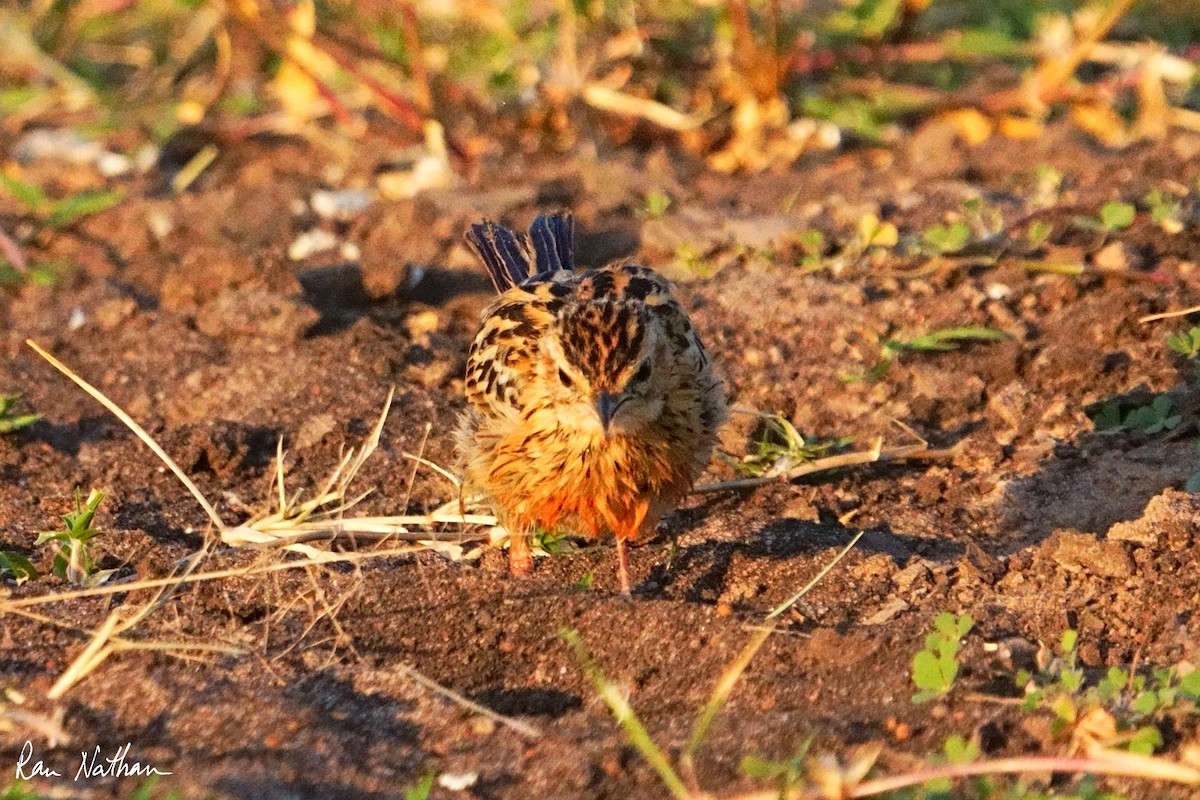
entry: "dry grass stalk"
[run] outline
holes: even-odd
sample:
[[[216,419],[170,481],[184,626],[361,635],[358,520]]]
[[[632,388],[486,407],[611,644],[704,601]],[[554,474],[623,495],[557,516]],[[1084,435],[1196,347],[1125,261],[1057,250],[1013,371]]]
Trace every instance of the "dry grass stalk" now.
[[[1104,751],[1085,758],[1069,757],[1016,757],[937,766],[905,774],[863,781],[841,786],[802,787],[783,792],[776,790],[752,792],[737,795],[726,800],[825,800],[830,797],[847,798],[863,798],[886,794],[941,779],[957,779],[985,775],[1061,773],[1079,775],[1100,775],[1126,777],[1200,787],[1200,769],[1158,757],[1146,756],[1120,751]]]
[[[884,450],[882,446],[882,437],[877,437],[868,450],[835,455],[800,463],[781,473],[699,485],[693,488],[692,493],[699,494],[733,490],[749,489],[772,484],[787,483],[798,478],[817,473],[836,469],[875,463],[894,463],[907,460],[927,460],[953,458],[958,454],[958,448],[932,449],[925,443],[900,446]]]

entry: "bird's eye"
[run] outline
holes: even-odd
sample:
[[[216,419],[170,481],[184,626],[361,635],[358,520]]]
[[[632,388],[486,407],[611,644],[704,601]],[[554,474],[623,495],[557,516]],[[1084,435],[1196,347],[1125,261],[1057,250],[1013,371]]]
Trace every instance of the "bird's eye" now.
[[[558,371],[559,378],[564,387],[568,388],[572,388],[574,384],[572,379],[561,367]]]
[[[651,362],[649,358],[646,358],[642,363],[638,371],[634,376],[633,381],[640,382],[647,380],[650,376],[651,372]]]

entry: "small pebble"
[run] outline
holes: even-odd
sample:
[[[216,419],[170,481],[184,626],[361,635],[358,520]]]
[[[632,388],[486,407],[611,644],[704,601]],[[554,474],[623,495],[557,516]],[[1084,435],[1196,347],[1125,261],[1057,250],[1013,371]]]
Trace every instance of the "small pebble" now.
[[[117,177],[126,175],[133,170],[133,161],[127,156],[121,154],[105,151],[96,160],[97,170],[105,177]]]
[[[310,199],[310,204],[314,212],[320,217],[325,219],[348,220],[365,210],[372,201],[372,196],[366,191],[359,189],[347,189],[335,191],[323,190],[314,191]]]
[[[481,736],[488,736],[492,734],[497,730],[497,726],[495,722],[487,717],[480,716],[473,719],[471,725],[472,732],[476,735]]]
[[[44,159],[59,159],[78,164],[94,162],[105,152],[98,142],[88,140],[73,130],[63,129],[40,128],[31,131],[20,138],[14,146],[13,155],[18,162],[25,164]]]
[[[163,209],[152,209],[147,213],[146,220],[148,228],[151,234],[156,241],[163,241],[175,228],[174,222],[170,215]]]
[[[1093,260],[1096,266],[1103,270],[1114,271],[1125,271],[1129,266],[1129,259],[1127,249],[1121,241],[1114,241],[1104,247],[1093,256]]]
[[[1005,284],[996,282],[988,284],[985,289],[986,296],[992,300],[1001,300],[1011,295],[1013,290]]]
[[[439,786],[449,791],[456,792],[464,791],[475,785],[478,780],[478,773],[474,772],[466,772],[462,773],[443,773],[438,777],[437,782]]]
[[[288,247],[288,258],[293,261],[301,261],[316,253],[329,250],[338,246],[338,239],[331,233],[321,229],[311,229],[297,237]]]

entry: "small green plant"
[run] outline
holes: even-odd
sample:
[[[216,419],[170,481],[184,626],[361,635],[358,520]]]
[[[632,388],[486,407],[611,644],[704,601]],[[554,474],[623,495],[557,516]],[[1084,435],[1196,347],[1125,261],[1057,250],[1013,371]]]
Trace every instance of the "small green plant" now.
[[[1077,226],[1086,229],[1100,232],[1107,235],[1129,227],[1133,222],[1136,215],[1136,209],[1133,204],[1119,201],[1111,201],[1102,206],[1097,217],[1077,216],[1074,221]]]
[[[1189,478],[1185,484],[1184,490],[1189,493],[1196,493],[1200,492],[1200,469],[1197,469]],[[1195,446],[1198,453],[1200,453],[1200,440],[1196,440]]]
[[[0,576],[8,575],[13,578],[19,586],[27,580],[36,579],[39,575],[30,560],[23,555],[14,551],[0,550]]]
[[[971,228],[964,222],[957,221],[950,224],[933,226],[925,230],[921,237],[926,249],[936,254],[948,255],[960,252],[970,244],[972,236]]]
[[[1046,164],[1042,164],[1035,167],[1033,191],[1029,201],[1034,208],[1048,208],[1058,204],[1064,177],[1062,172]]]
[[[1130,408],[1119,399],[1112,399],[1093,409],[1091,414],[1096,431],[1135,431],[1147,434],[1154,434],[1166,430],[1171,430],[1178,426],[1182,419],[1180,414],[1172,413],[1173,407],[1170,395],[1163,393],[1155,396],[1148,404]]]
[[[884,375],[898,357],[904,353],[943,352],[953,351],[967,344],[999,341],[1008,337],[1003,332],[992,328],[972,326],[954,328],[938,329],[909,340],[894,339],[885,341],[881,350],[881,360],[865,374],[842,375],[842,381],[849,383],[865,380],[876,381]]]
[[[961,639],[970,631],[974,624],[972,618],[967,614],[957,615],[944,611],[934,619],[935,630],[927,635],[924,648],[915,654],[912,661],[912,681],[920,690],[913,698],[913,702],[925,702],[942,696],[949,692],[956,680],[959,668],[957,658],[961,645]]]
[[[1181,675],[1173,668],[1159,668],[1146,672],[1137,672],[1117,666],[1110,667],[1105,676],[1091,686],[1086,686],[1084,672],[1077,664],[1077,631],[1067,630],[1060,640],[1061,655],[1052,659],[1036,673],[1023,670],[1016,674],[1017,685],[1026,692],[1022,707],[1026,712],[1041,709],[1049,710],[1054,716],[1051,729],[1056,736],[1075,729],[1085,718],[1092,721],[1085,734],[1105,746],[1117,746],[1142,755],[1150,755],[1164,743],[1157,723],[1174,716],[1195,714],[1200,696],[1200,670]],[[1105,721],[1104,725],[1094,724],[1097,719]]]
[[[649,219],[655,219],[660,218],[665,215],[672,203],[671,199],[666,193],[656,189],[649,192],[645,197],[642,212],[643,217]]]
[[[35,264],[29,264],[25,270],[20,270],[7,260],[0,258],[0,287],[8,286],[19,287],[30,284],[40,286],[50,286],[56,283],[62,275],[70,270],[70,266],[67,262],[58,261]]]
[[[59,200],[51,199],[41,187],[0,173],[0,184],[10,196],[20,204],[45,227],[60,229],[68,227],[81,219],[101,212],[120,202],[124,195],[120,190],[102,190],[81,192]]]
[[[714,271],[714,266],[707,253],[691,243],[682,243],[675,249],[674,258],[677,268],[688,273],[693,274],[701,278],[711,277]]]
[[[124,196],[120,190],[103,190],[82,192],[57,200],[50,198],[42,188],[0,172],[0,188],[22,206],[41,228],[64,229],[84,218],[101,212],[120,202]],[[0,257],[0,286],[22,286],[28,284],[47,286],[54,284],[70,266],[61,262],[30,264],[22,269]]]
[[[793,789],[803,785],[808,773],[809,752],[811,739],[804,742],[794,756],[786,760],[777,760],[767,759],[754,755],[744,755],[740,763],[740,771],[747,776],[770,782],[776,787],[781,797],[786,797]]]
[[[833,450],[839,450],[851,443],[852,439],[848,437],[822,442],[808,442],[785,416],[777,414],[763,414],[761,434],[744,457],[738,458],[722,454],[721,458],[743,476],[750,477],[785,474],[796,465],[822,456]]]
[[[414,785],[406,790],[404,796],[404,800],[427,800],[430,796],[435,780],[435,775],[431,773],[424,776]]]
[[[1053,226],[1049,223],[1042,220],[1035,220],[1030,225],[1026,232],[1026,240],[1029,246],[1035,249],[1045,244],[1049,239],[1053,231]]]
[[[1166,339],[1167,346],[1173,351],[1190,360],[1200,355],[1200,326],[1195,326],[1186,331],[1170,335]]]
[[[33,788],[28,782],[21,780],[17,780],[0,790],[0,800],[41,800],[45,796]]]
[[[549,555],[573,552],[578,548],[572,542],[568,531],[560,528],[546,529],[539,527],[532,533],[532,546]]]
[[[1143,198],[1143,202],[1150,211],[1151,220],[1165,232],[1169,234],[1179,234],[1183,229],[1182,213],[1183,205],[1182,199],[1168,192],[1156,188],[1150,190]]]
[[[806,271],[815,271],[821,269],[825,266],[825,236],[820,230],[810,229],[801,233],[797,239],[802,254],[800,262],[800,266]]]
[[[100,532],[91,527],[96,511],[106,494],[93,488],[86,501],[82,500],[77,489],[75,499],[76,510],[72,513],[62,514],[65,529],[58,531],[45,531],[40,533],[35,543],[39,545],[52,541],[61,543],[54,559],[52,570],[55,575],[75,585],[84,586],[94,586],[105,582],[116,570],[97,570],[95,561],[90,551],[91,542]]]
[[[976,197],[963,202],[963,214],[964,220],[971,230],[975,238],[984,242],[989,242],[998,238],[1005,230],[1003,215],[998,207],[985,203],[983,199]]]
[[[0,395],[0,434],[13,432],[29,426],[41,418],[39,414],[19,414],[14,410],[20,398],[19,393],[9,395]]]
[[[899,231],[893,223],[881,221],[875,214],[867,213],[859,219],[857,234],[857,249],[864,251],[873,247],[887,248],[895,246],[899,240]]]

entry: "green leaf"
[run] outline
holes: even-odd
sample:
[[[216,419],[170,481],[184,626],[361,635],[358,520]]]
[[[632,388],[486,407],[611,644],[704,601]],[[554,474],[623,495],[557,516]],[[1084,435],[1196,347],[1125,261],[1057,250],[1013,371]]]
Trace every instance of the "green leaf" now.
[[[1163,743],[1162,735],[1156,726],[1150,725],[1139,729],[1129,741],[1128,748],[1130,752],[1148,756],[1153,754]]]
[[[41,545],[51,541],[63,541],[69,538],[69,531],[41,531],[38,535],[34,545]]]
[[[943,751],[950,764],[963,764],[974,760],[980,756],[980,747],[978,741],[970,740],[959,734],[952,734],[944,744]]]
[[[1057,718],[1068,723],[1074,723],[1078,715],[1078,709],[1072,696],[1065,693],[1057,696],[1051,703],[1050,708]]]
[[[802,249],[806,255],[815,256],[819,256],[824,250],[825,239],[824,234],[819,230],[811,229],[805,231],[799,235],[798,241]]]
[[[660,190],[654,189],[645,196],[644,209],[645,215],[649,218],[658,218],[663,216],[671,205],[672,201],[670,197]]]
[[[973,621],[971,617],[965,614],[957,616],[949,612],[943,612],[936,617],[934,623],[935,629],[948,638],[956,642],[973,627]]]
[[[0,551],[0,575],[7,574],[13,577],[18,586],[28,580],[37,578],[38,574],[36,569],[30,561],[22,554],[12,551]]]
[[[1069,629],[1063,632],[1060,642],[1060,648],[1064,654],[1070,653],[1074,651],[1078,640],[1078,631]]]
[[[0,172],[0,183],[9,194],[29,211],[37,214],[50,204],[50,200],[43,190],[37,185],[21,181]]]
[[[1037,247],[1045,243],[1049,238],[1053,230],[1053,226],[1042,220],[1036,220],[1029,227],[1026,234],[1026,238],[1030,245]]]
[[[13,411],[20,397],[19,393],[9,395],[0,395],[0,434],[13,432],[30,425],[42,417],[38,414],[14,414]]]
[[[767,759],[754,755],[744,755],[740,763],[740,769],[743,774],[752,777],[763,779],[772,779],[787,773],[789,765],[782,762]]]
[[[124,196],[122,191],[114,189],[90,192],[83,192],[69,197],[55,204],[53,210],[46,221],[47,225],[54,228],[66,227],[84,217],[93,215],[101,212],[120,202]]]
[[[912,678],[915,685],[919,688],[927,690],[938,690],[939,694],[945,687],[940,661],[934,653],[928,650],[921,650],[914,655],[912,665]]]
[[[891,340],[884,346],[899,351],[931,351],[938,352],[955,350],[964,344],[974,342],[993,342],[1005,339],[1007,335],[1001,331],[992,328],[976,326],[959,327],[935,330],[908,341]]]
[[[1027,45],[1011,37],[1005,30],[989,28],[969,28],[956,32],[951,32],[944,37],[943,44],[948,54],[960,58],[965,56],[980,57],[999,57],[1004,58],[1021,56],[1025,51]]]
[[[1110,230],[1117,230],[1129,227],[1132,223],[1136,213],[1136,209],[1132,204],[1118,201],[1112,201],[1104,205],[1100,210],[1099,219],[1104,228]]]
[[[1093,418],[1093,423],[1097,431],[1115,430],[1122,427],[1122,420],[1120,406],[1116,401],[1109,401],[1103,405]]]
[[[1135,698],[1132,704],[1132,709],[1139,714],[1151,714],[1157,708],[1159,699],[1157,693],[1153,691],[1144,691]]]
[[[1171,350],[1190,359],[1195,358],[1200,352],[1200,327],[1192,327],[1190,330],[1171,335],[1166,338],[1166,343]]]
[[[41,418],[41,414],[27,414],[10,417],[0,418],[0,434],[13,432],[29,426]]]
[[[1101,699],[1106,702],[1110,702],[1121,694],[1128,681],[1128,675],[1124,670],[1115,666],[1109,669],[1106,675],[1097,685],[1097,691]]]
[[[924,242],[940,253],[947,254],[958,252],[964,249],[971,241],[971,230],[966,224],[960,221],[948,226],[944,225],[934,226],[924,231],[923,236]]]
[[[1196,699],[1200,699],[1200,670],[1194,670],[1181,678],[1179,684],[1180,689],[1187,694]]]
[[[404,796],[405,800],[428,800],[435,780],[435,774],[427,774],[414,786],[405,791]]]

